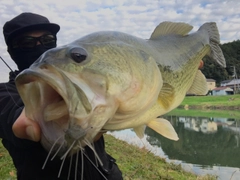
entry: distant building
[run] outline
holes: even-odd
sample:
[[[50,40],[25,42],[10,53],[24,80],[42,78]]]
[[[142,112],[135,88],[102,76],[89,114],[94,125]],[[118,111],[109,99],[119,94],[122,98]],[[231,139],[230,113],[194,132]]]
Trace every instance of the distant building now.
[[[228,87],[217,87],[212,90],[212,95],[229,95],[234,94],[233,89],[232,89]]]
[[[239,89],[240,85],[240,79],[233,79],[231,80],[227,80],[223,81],[219,84],[221,84],[221,86],[233,88],[231,89]]]
[[[215,87],[216,89],[216,81],[213,79],[206,79],[208,88],[209,91],[210,89],[210,91],[214,89]]]

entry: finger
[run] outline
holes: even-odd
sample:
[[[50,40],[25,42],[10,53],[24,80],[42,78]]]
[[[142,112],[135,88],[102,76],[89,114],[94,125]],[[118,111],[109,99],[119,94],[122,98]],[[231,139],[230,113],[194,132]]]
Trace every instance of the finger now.
[[[23,111],[13,125],[12,129],[16,137],[24,139],[28,139],[36,142],[40,140],[40,137],[41,131],[39,126],[38,123],[26,117],[25,114],[24,109]]]
[[[96,141],[100,139],[100,138],[103,134],[104,133],[99,133],[95,136],[94,141]]]
[[[202,69],[204,65],[203,59],[202,61],[201,59],[198,69]]]

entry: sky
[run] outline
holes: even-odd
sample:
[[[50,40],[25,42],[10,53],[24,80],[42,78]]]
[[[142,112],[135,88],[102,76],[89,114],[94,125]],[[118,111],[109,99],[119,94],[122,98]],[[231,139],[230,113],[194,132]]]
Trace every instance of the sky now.
[[[20,0],[0,0],[0,24],[1,29],[7,20],[8,21],[23,12],[33,12],[47,17],[51,22],[59,24],[61,28],[57,36],[58,38],[58,46],[67,44],[81,37],[93,32],[106,30],[121,31],[144,39],[149,38],[151,34],[157,25],[164,21],[183,22],[191,24],[194,28],[191,32],[195,32],[200,26],[206,22],[216,22],[219,29],[221,44],[240,39],[240,0],[62,0],[42,0],[38,1]],[[0,55],[14,71],[17,67],[16,66],[9,56],[2,33],[0,35]],[[8,73],[10,71],[4,63],[0,61],[0,82],[8,81]]]

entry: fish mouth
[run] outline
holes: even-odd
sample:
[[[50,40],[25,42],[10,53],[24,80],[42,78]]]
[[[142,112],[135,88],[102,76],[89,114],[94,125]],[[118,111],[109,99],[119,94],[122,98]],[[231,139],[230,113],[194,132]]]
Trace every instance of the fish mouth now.
[[[58,147],[62,147],[61,151],[65,152],[68,147],[76,140],[82,139],[87,135],[87,130],[91,129],[87,121],[92,110],[92,106],[82,88],[89,89],[86,84],[82,83],[80,87],[73,83],[64,72],[57,68],[50,65],[45,65],[38,68],[25,70],[18,75],[16,79],[16,84],[17,88],[25,106],[25,112],[27,117],[38,122],[41,128],[42,133],[41,138],[41,142],[44,148],[49,151],[52,148],[53,144],[57,144],[53,151],[57,151]],[[82,101],[76,101],[77,98]]]

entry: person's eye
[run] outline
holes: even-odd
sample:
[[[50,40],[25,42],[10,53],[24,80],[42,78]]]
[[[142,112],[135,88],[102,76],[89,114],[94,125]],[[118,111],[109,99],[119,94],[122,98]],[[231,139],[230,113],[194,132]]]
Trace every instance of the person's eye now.
[[[51,35],[44,35],[46,36],[42,36],[41,40],[43,44],[47,44],[55,42],[56,40],[55,36]]]
[[[36,44],[35,40],[33,39],[27,38],[26,38],[22,39],[22,40],[18,42],[19,47],[27,48],[31,48],[35,46]]]

